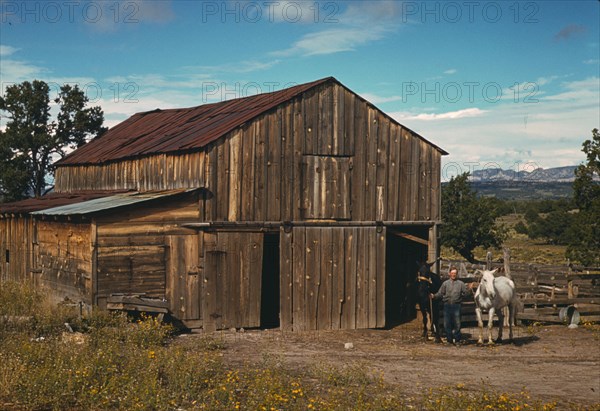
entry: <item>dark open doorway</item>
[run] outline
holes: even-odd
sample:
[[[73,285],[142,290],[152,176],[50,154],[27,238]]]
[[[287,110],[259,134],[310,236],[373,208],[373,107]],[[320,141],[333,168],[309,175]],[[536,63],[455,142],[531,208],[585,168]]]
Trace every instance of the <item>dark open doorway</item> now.
[[[263,251],[261,303],[261,328],[278,328],[280,325],[279,319],[280,303],[280,281],[279,258],[279,233],[266,233],[264,238]]]
[[[401,236],[397,233],[406,233],[423,239],[427,238],[427,230],[409,227],[404,227],[400,230],[388,229],[386,239],[386,301],[385,305],[386,319],[386,327],[392,327],[416,318],[416,283],[417,261],[427,256],[427,246]]]

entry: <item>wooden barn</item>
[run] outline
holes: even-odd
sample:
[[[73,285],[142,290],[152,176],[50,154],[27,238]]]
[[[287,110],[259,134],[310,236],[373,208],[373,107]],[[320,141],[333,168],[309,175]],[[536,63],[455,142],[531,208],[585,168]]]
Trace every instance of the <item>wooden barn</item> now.
[[[277,327],[294,330],[376,328],[393,325],[414,315],[415,261],[421,258],[435,259],[438,254],[437,232],[440,221],[440,163],[445,151],[406,128],[331,77],[279,91],[184,109],[155,110],[136,114],[56,163],[54,192],[44,197],[0,206],[0,246],[4,253],[0,271],[2,281],[28,279],[48,289],[54,297],[105,307],[133,296],[161,302],[165,310],[188,326],[210,330],[238,327]]]

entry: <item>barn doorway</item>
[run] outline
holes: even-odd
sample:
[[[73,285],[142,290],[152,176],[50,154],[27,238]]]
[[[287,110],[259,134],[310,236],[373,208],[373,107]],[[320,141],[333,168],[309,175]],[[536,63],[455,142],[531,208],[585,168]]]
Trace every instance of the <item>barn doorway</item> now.
[[[417,227],[404,227],[400,229],[388,229],[386,237],[386,300],[385,304],[386,312],[386,327],[391,327],[416,319],[416,283],[417,261],[427,256],[427,246],[410,239],[406,235],[426,239],[428,230]]]
[[[275,233],[266,233],[264,237],[263,250],[262,273],[262,281],[260,327],[265,329],[272,328],[278,328],[280,324],[279,314],[280,310],[280,279],[279,256],[280,252],[279,247],[279,232]]]

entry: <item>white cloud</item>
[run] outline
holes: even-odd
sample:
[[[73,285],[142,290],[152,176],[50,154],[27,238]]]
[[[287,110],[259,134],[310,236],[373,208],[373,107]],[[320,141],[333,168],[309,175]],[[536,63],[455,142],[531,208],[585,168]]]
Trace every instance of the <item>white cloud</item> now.
[[[370,93],[359,93],[364,99],[374,104],[380,104],[398,101],[402,100],[402,96],[392,95],[394,96],[385,97]]]
[[[265,70],[269,69],[281,62],[280,60],[272,60],[264,62],[255,60],[244,61],[219,65],[207,66],[186,66],[182,68],[188,71],[216,72],[221,73],[246,73]]]
[[[453,74],[457,73],[457,70],[455,69],[449,69],[445,71],[442,73],[450,75]]]
[[[600,99],[600,77],[590,77],[585,79],[568,82],[564,82],[562,85],[565,91],[545,98],[548,100],[557,101],[570,101],[586,99],[589,102],[598,104]]]
[[[459,165],[467,172],[470,163],[480,166],[493,162],[500,164],[504,168],[510,168],[517,164],[532,164],[545,168],[579,164],[584,158],[581,148],[582,141],[590,138],[592,128],[599,127],[600,109],[600,79],[595,77],[562,83],[559,90],[550,95],[541,95],[537,103],[525,103],[521,100],[517,102],[502,100],[486,108],[484,115],[467,116],[458,114],[463,110],[442,114],[419,113],[413,109],[407,112],[390,113],[394,118],[446,150],[451,154],[442,161],[449,167]],[[449,120],[453,121],[433,121],[432,120]]]
[[[272,52],[272,56],[284,56],[301,55],[306,56],[330,54],[348,51],[354,51],[356,47],[380,39],[383,34],[380,30],[374,30],[367,28],[338,28],[307,34],[293,44],[290,49]]]
[[[588,64],[592,65],[597,64],[595,65],[600,64],[600,59],[590,59],[583,61],[584,64]]]
[[[0,66],[0,78],[2,85],[2,94],[7,84],[18,83],[27,80],[31,81],[33,79],[38,78],[44,74],[47,74],[47,70],[27,62],[3,57]]]
[[[487,113],[487,110],[482,110],[478,108],[469,108],[456,111],[441,113],[427,113],[413,114],[405,112],[400,112],[390,113],[391,116],[401,122],[406,120],[421,121],[455,120],[456,119],[478,117]]]
[[[17,51],[19,50],[19,49],[9,46],[0,44],[0,57],[3,57],[11,55]]]
[[[304,56],[322,55],[353,51],[358,47],[381,39],[389,32],[396,30],[398,26],[397,16],[400,12],[400,8],[396,1],[386,1],[372,2],[349,2],[345,11],[336,18],[336,27],[317,31],[306,34],[292,44],[289,48],[272,52],[271,55],[280,57],[297,55]]]

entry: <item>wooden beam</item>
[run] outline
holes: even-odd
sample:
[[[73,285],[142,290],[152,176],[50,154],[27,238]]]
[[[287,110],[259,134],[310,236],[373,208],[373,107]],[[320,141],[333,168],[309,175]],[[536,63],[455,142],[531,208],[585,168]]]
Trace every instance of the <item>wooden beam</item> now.
[[[415,242],[425,245],[429,244],[428,240],[423,239],[419,237],[405,233],[390,231],[391,232],[396,235]]]
[[[335,220],[305,220],[303,221],[256,221],[248,222],[226,221],[194,222],[180,223],[180,227],[195,229],[236,228],[253,228],[257,229],[266,228],[278,228],[282,226],[311,227],[366,227],[379,226],[383,227],[387,226],[391,227],[414,226],[427,226],[440,225],[440,222],[434,221],[361,221]],[[427,240],[423,240],[423,244],[427,244]]]

